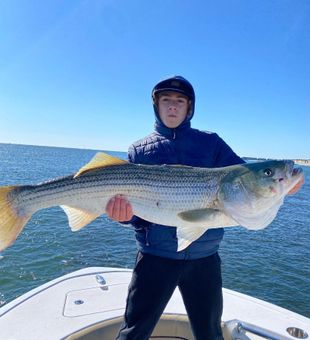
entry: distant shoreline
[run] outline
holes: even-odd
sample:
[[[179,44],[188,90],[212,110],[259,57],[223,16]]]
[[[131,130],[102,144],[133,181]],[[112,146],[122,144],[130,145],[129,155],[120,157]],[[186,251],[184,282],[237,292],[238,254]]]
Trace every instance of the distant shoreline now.
[[[295,164],[301,165],[304,166],[310,166],[310,160],[294,160]]]
[[[304,166],[310,166],[310,159],[290,159],[296,164]],[[265,161],[272,160],[274,159],[267,158],[263,158],[247,157],[241,157],[246,161]]]

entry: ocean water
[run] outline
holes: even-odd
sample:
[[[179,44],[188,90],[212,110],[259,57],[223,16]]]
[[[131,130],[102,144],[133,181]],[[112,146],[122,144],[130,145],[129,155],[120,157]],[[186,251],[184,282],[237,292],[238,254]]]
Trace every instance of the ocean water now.
[[[222,260],[223,286],[270,302],[304,315],[310,318],[310,167],[303,167],[305,174],[305,185],[297,194],[287,197],[276,218],[266,229],[254,232],[238,227],[225,229],[225,236],[221,246],[220,253]],[[13,246],[0,253],[0,306],[28,291],[56,277],[87,266],[109,266],[133,268],[136,250],[133,230],[129,227],[123,227],[103,216],[78,232],[73,233],[68,226],[66,216],[59,207],[38,211],[26,226]],[[74,173],[92,158],[96,151],[75,149],[5,144],[0,144],[0,185],[33,184],[49,179]],[[108,152],[125,159],[127,155],[122,152]]]

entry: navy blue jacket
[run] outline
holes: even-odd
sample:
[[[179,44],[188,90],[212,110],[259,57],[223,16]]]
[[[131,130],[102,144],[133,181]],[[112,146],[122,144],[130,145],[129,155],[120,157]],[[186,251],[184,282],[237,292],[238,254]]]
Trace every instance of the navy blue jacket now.
[[[151,165],[160,164],[178,164],[202,167],[221,167],[245,162],[236,155],[228,145],[215,133],[203,132],[199,130],[191,128],[189,119],[182,123],[178,128],[174,129],[167,128],[157,117],[155,132],[129,146],[128,158],[130,162],[138,164],[147,164]],[[138,249],[144,253],[175,259],[195,259],[209,256],[215,253],[218,249],[224,233],[223,228],[213,229],[207,231],[202,236],[183,251],[177,252],[177,245],[176,228],[158,225],[153,224],[138,217],[134,216],[130,223],[134,226]]]

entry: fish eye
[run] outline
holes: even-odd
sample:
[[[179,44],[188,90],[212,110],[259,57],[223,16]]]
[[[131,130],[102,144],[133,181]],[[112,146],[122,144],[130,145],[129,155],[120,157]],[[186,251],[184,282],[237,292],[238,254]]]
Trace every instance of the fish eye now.
[[[273,171],[270,169],[268,168],[264,170],[264,174],[269,177],[273,175]]]

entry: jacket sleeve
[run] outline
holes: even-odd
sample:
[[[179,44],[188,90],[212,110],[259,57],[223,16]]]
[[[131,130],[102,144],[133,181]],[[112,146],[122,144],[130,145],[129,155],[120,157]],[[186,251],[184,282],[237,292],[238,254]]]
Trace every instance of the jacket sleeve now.
[[[135,145],[131,145],[128,150],[127,157],[128,157],[128,161],[131,163],[133,163],[138,164],[139,162],[137,160],[137,152],[135,147],[133,146]]]
[[[245,161],[240,157],[226,144],[222,138],[217,135],[216,135],[218,139],[217,143],[216,154],[216,158],[215,160],[216,166],[221,167],[237,164],[245,163]]]

